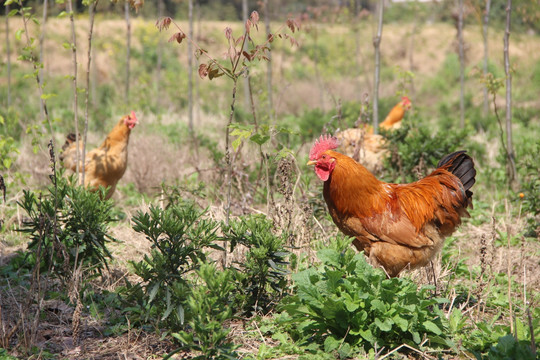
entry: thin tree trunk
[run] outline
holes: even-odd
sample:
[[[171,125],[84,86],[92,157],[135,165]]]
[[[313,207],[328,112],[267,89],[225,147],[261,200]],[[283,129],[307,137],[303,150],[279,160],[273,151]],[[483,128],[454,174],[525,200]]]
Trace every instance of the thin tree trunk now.
[[[131,41],[131,25],[129,9],[129,2],[126,0],[125,3],[125,18],[127,30],[126,37],[126,73],[125,96],[125,103],[128,108],[129,106],[129,99],[130,77],[130,63]]]
[[[417,18],[416,17],[413,21],[413,26],[411,32],[410,40],[409,57],[409,68],[412,73],[414,73],[415,69],[414,60],[413,54],[414,56],[415,40],[415,35],[417,34],[419,27],[419,23]],[[414,78],[411,78],[411,94],[414,98],[416,93],[415,89]]]
[[[484,58],[483,71],[484,77],[487,76],[488,70],[489,53],[488,50],[488,30],[491,0],[486,0],[486,5],[484,13],[483,22],[483,29],[484,51]],[[483,110],[484,116],[487,116],[489,111],[489,97],[487,85],[484,85],[483,91],[484,99],[483,106]]]
[[[50,131],[52,148],[56,150],[56,144],[54,138],[54,134],[51,120],[49,114],[43,90],[43,84],[40,79],[38,74],[40,65],[35,59],[37,55],[34,55],[33,51],[31,48],[32,41],[29,35],[28,24],[29,18],[24,15],[22,11],[18,11],[22,16],[23,23],[24,29],[24,34],[26,42],[26,46],[30,48],[30,58],[32,59],[33,73],[37,84],[40,100],[42,102],[44,111],[42,115],[47,123]]]
[[[244,100],[246,108],[250,106],[250,88],[249,69],[246,68],[246,72],[244,78],[244,87],[243,85],[244,91]],[[242,0],[242,13],[243,23],[245,24],[248,19],[249,15],[249,11],[248,0]],[[248,44],[247,40],[244,44],[243,50],[247,52]]]
[[[463,28],[463,11],[464,5],[463,0],[459,0],[458,7],[458,44],[459,50],[460,72],[460,128],[464,128],[465,124],[464,103],[464,70],[465,66],[464,51]]]
[[[516,172],[515,157],[513,149],[512,132],[512,103],[511,105],[512,97],[512,76],[510,67],[509,50],[509,43],[511,19],[512,0],[507,0],[506,15],[506,26],[504,36],[504,63],[506,78],[506,126],[508,167],[509,182],[511,186],[514,186],[516,182]]]
[[[80,169],[79,164],[79,160],[81,159],[80,152],[80,138],[78,122],[78,105],[77,72],[77,68],[76,37],[74,17],[74,12],[72,4],[72,0],[67,0],[67,8],[70,15],[71,30],[72,36],[72,42],[71,46],[72,50],[73,74],[73,90],[74,94],[73,105],[75,127],[76,141],[76,172],[80,182],[79,173]]]
[[[88,42],[87,63],[86,74],[85,109],[85,118],[83,138],[82,159],[81,163],[82,167],[82,185],[85,181],[85,159],[87,139],[88,126],[89,118],[89,98],[90,80],[90,76],[92,53],[92,40],[94,24],[95,13],[97,5],[100,0],[96,0],[89,3],[89,25]]]
[[[233,121],[234,116],[236,99],[237,84],[237,80],[236,76],[233,80],[232,99],[230,107],[230,112],[227,126],[226,131],[225,158],[227,166],[226,174],[225,183],[227,187],[226,198],[225,217],[226,215],[225,224],[228,226],[230,222],[231,199],[232,179],[232,157],[230,153],[230,127]],[[225,244],[223,248],[224,248],[222,260],[222,264],[224,268],[227,266],[227,244]]]
[[[318,39],[318,25],[314,24],[313,28],[314,34],[314,56],[313,60],[316,80],[319,90],[320,102],[320,106],[323,111],[326,111],[325,103],[324,98],[324,89],[322,80],[320,75],[319,66],[319,62]]]
[[[379,3],[378,22],[378,26],[377,33],[373,40],[373,43],[375,51],[375,67],[374,82],[373,105],[373,125],[374,133],[378,135],[378,126],[379,122],[378,113],[378,100],[379,94],[380,72],[380,45],[382,38],[383,22],[384,4],[384,0],[380,0]]]
[[[359,17],[358,10],[359,7],[358,0],[355,0],[354,4],[355,10],[355,18],[353,18],[353,28],[355,40],[355,55],[356,68],[358,71],[358,77],[359,79],[363,72],[365,79],[365,87],[367,87],[367,92],[371,93],[372,87],[369,75],[364,64],[368,63],[366,60],[361,48],[361,44],[363,43],[363,39],[360,38],[360,29],[358,15]],[[357,91],[358,97],[357,99],[360,104],[362,101],[362,86],[360,82],[358,82],[358,89]]]
[[[10,9],[9,5],[5,5],[5,17],[6,39],[6,44],[7,66],[7,108],[9,109],[11,105],[11,51],[10,44],[9,21],[9,15]]]
[[[161,74],[162,63],[163,45],[163,38],[164,37],[160,36],[158,41],[157,52],[157,61],[156,68],[155,85],[156,107],[159,108],[161,104],[160,88]],[[158,0],[157,9],[157,16],[160,20],[163,16],[163,9],[164,5],[163,0]]]
[[[200,105],[199,86],[200,80],[196,75],[194,84],[195,89],[194,90],[195,96],[194,96],[196,107],[196,118],[198,122],[200,118],[201,120],[200,109]],[[198,1],[197,1],[195,5],[196,9],[197,23],[197,33],[196,37],[198,40],[202,33],[201,28],[201,16],[200,5]]]
[[[193,52],[192,48],[193,46],[191,40],[188,43],[188,118],[189,130],[193,135]],[[189,0],[188,3],[189,33],[189,38],[193,40],[193,0]]]
[[[273,85],[272,58],[272,52],[270,51],[268,52],[267,71],[267,80],[268,102],[268,109],[271,122],[273,123],[274,119],[273,94],[273,88],[272,83]],[[269,0],[264,0],[264,16],[266,33],[268,38],[271,33],[270,18]],[[268,43],[268,47],[270,48],[272,44]]]
[[[92,108],[94,110],[97,106],[98,101],[97,88],[96,86],[98,78],[97,75],[97,69],[96,65],[97,61],[97,57],[99,53],[95,51],[95,48],[92,48],[92,58],[93,60],[91,64],[91,72],[90,77],[91,75],[90,90],[90,100]]]
[[[47,17],[48,5],[48,0],[44,0],[43,5],[43,13],[41,27],[41,31],[39,39],[40,53],[40,63],[43,64],[45,63],[44,58],[44,44],[46,32]],[[43,83],[43,66],[39,71],[40,82]],[[43,115],[44,110],[43,107],[43,102],[41,102],[40,105],[40,110]]]

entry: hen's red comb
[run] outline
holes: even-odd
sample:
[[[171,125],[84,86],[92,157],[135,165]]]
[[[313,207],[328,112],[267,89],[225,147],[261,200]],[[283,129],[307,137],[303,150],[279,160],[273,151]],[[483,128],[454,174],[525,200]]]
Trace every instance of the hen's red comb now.
[[[334,150],[339,146],[339,142],[337,138],[333,136],[326,134],[328,135],[321,135],[319,139],[315,143],[311,149],[309,156],[310,160],[316,160],[322,152],[329,150]]]
[[[406,96],[403,96],[402,99],[403,104],[406,105],[410,105],[411,103],[410,99]]]

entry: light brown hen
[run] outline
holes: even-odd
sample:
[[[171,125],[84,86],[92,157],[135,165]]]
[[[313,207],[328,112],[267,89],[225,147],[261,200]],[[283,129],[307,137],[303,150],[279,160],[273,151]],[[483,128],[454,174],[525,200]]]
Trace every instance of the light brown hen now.
[[[84,169],[85,175],[83,185],[93,190],[97,190],[101,186],[108,188],[105,198],[109,199],[114,192],[117,184],[126,171],[128,158],[128,144],[131,131],[138,122],[137,118],[134,112],[130,114],[123,116],[112,130],[107,136],[101,146],[88,152],[85,157],[85,164]],[[77,150],[75,134],[69,134],[64,145],[60,158],[65,168],[75,172],[77,171],[82,172],[83,170],[81,159],[77,170]],[[79,141],[79,156],[82,157],[82,141]]]
[[[376,173],[380,171],[383,165],[383,160],[388,152],[385,146],[385,140],[383,136],[373,133],[373,127],[367,124],[360,127],[347,129],[339,132],[335,135],[340,141],[340,146],[339,150],[343,153],[362,163],[371,172]],[[405,112],[411,108],[411,102],[408,97],[404,96],[399,103],[394,106],[385,119],[379,126],[379,128],[387,131],[399,128]]]

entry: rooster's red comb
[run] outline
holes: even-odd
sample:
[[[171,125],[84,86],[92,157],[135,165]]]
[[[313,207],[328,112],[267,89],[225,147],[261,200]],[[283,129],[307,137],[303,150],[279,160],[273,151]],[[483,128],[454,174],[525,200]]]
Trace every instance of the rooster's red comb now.
[[[403,96],[402,99],[402,103],[405,105],[410,105],[411,103],[410,99],[406,96]]]
[[[319,139],[314,144],[310,151],[309,158],[311,160],[316,160],[322,152],[329,150],[334,150],[339,146],[339,142],[337,138],[333,136],[326,134],[328,135],[321,135]]]

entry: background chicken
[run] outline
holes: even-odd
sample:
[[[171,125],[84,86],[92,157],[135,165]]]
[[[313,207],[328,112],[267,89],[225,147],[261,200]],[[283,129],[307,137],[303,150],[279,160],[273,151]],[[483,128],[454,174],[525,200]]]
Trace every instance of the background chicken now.
[[[340,141],[340,151],[345,154],[351,157],[355,160],[362,163],[368,170],[374,173],[379,172],[382,167],[384,157],[388,152],[384,145],[384,137],[378,134],[373,134],[373,128],[370,124],[357,128],[353,128],[347,129],[336,134],[336,136]],[[382,129],[387,131],[399,128],[405,112],[411,108],[411,103],[409,98],[404,96],[399,103],[394,106],[385,119],[379,126]]]
[[[363,166],[351,158],[333,150],[339,146],[337,138],[328,136],[322,137],[311,148],[309,165],[315,165],[315,173],[324,183],[323,194],[333,221],[344,234],[357,238],[352,242],[359,251],[363,250],[373,264],[382,266],[389,276],[396,276],[405,268],[411,269],[426,265],[442,247],[445,238],[451,234],[461,222],[461,217],[469,215],[466,208],[472,204],[472,193],[469,189],[474,185],[476,173],[472,159],[461,150],[446,156],[440,161],[436,170],[426,177],[416,182],[408,184],[391,184],[380,181]]]
[[[100,185],[104,187],[110,187],[106,195],[106,199],[110,198],[114,192],[117,184],[124,174],[127,167],[129,138],[131,131],[138,122],[135,113],[131,111],[131,114],[123,116],[112,130],[107,136],[101,146],[88,152],[85,157],[85,176],[84,185],[96,191]],[[77,171],[77,151],[75,134],[69,134],[63,147],[63,151],[60,157],[64,167],[73,171]],[[82,141],[79,141],[79,155],[82,159]],[[82,163],[79,159],[79,171],[82,171]]]

